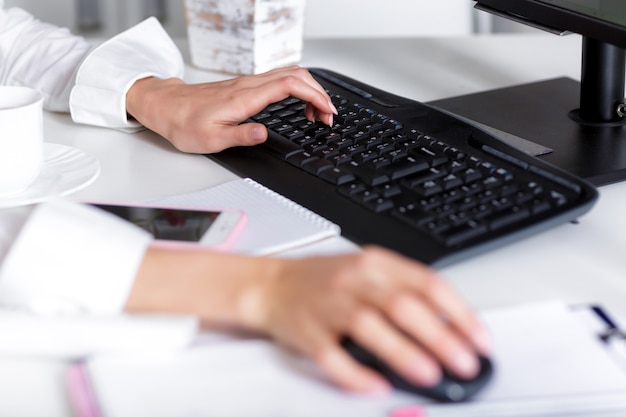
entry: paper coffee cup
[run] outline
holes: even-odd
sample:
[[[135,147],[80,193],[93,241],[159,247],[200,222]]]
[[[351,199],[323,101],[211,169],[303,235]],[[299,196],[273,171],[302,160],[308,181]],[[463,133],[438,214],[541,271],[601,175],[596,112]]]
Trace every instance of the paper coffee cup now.
[[[7,86],[0,86],[0,198],[20,193],[26,189],[39,175],[43,162],[43,95],[35,90],[27,87]]]

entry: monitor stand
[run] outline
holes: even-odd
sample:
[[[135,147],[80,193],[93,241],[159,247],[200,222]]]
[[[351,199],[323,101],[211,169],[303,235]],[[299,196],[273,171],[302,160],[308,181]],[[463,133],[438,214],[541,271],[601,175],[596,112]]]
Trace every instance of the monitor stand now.
[[[602,185],[626,180],[626,125],[616,109],[624,100],[625,55],[623,49],[583,37],[583,63],[581,83],[568,78],[559,78],[430,102],[430,104],[454,114],[505,133],[501,136],[504,140],[519,148],[597,185]]]

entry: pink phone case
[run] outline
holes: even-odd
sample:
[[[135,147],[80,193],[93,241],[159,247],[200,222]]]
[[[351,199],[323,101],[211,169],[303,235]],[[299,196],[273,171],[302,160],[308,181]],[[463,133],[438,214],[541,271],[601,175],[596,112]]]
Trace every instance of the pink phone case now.
[[[175,209],[214,212],[236,212],[240,215],[238,221],[232,228],[226,239],[218,244],[212,245],[205,245],[194,242],[189,242],[169,240],[157,239],[153,241],[152,246],[162,248],[183,250],[196,249],[204,249],[214,251],[228,251],[232,245],[236,240],[244,229],[246,224],[247,218],[244,212],[238,209],[226,208],[205,207],[173,206],[155,204],[119,202],[115,201],[95,201],[91,200],[84,203],[98,205],[108,205],[126,207],[143,207],[167,209]]]

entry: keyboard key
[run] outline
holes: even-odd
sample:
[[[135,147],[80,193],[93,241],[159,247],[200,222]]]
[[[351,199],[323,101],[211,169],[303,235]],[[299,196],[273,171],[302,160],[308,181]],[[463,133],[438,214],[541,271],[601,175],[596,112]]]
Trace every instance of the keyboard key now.
[[[431,168],[415,175],[411,175],[400,182],[408,188],[413,189],[418,186],[424,183],[429,181],[433,181],[442,177],[446,175],[446,171],[442,170],[438,168]]]
[[[468,183],[473,182],[482,178],[482,173],[480,170],[473,168],[468,168],[461,174],[464,179],[465,182]]]
[[[463,183],[462,179],[454,174],[449,174],[442,179],[443,189],[446,190],[450,190],[454,188],[458,187],[463,184]]]
[[[377,213],[378,213],[392,209],[394,205],[392,200],[382,197],[375,198],[377,199],[370,200],[365,203],[365,207]]]
[[[555,191],[550,191],[549,195],[549,199],[551,203],[558,207],[564,206],[567,202],[568,201],[565,195],[559,192]]]
[[[479,237],[487,233],[488,229],[485,224],[471,220],[469,221],[443,231],[437,236],[446,246],[455,246],[464,243],[469,240]]]
[[[515,205],[505,210],[496,212],[489,215],[483,219],[488,223],[491,230],[497,230],[504,227],[528,218],[530,215],[530,210],[527,208]]]
[[[298,167],[302,167],[306,164],[314,160],[319,159],[319,157],[314,155],[311,153],[300,150],[300,152],[295,152],[288,157],[286,161],[291,164]]]
[[[551,206],[549,202],[545,200],[541,199],[535,199],[530,202],[530,209],[533,214],[536,215],[546,212],[550,210]]]
[[[428,214],[422,210],[417,206],[414,205],[410,206],[403,206],[398,208],[391,211],[391,215],[412,227],[418,227],[424,224],[431,222],[435,219],[433,215]]]
[[[354,180],[356,178],[350,173],[345,171],[338,167],[332,167],[334,168],[324,170],[319,173],[319,177],[331,183],[336,185],[340,185],[345,184]]]
[[[299,153],[303,152],[302,148],[296,144],[284,138],[272,138],[271,140],[267,140],[262,146],[282,159],[286,160],[292,156]]]
[[[424,197],[433,196],[431,195],[437,194],[443,191],[442,186],[438,182],[431,180],[424,182],[417,185],[411,188],[419,194]]]
[[[450,225],[446,222],[445,221],[441,219],[437,220],[438,219],[428,222],[422,226],[422,228],[433,234],[439,234],[445,232],[445,231],[450,229]]]
[[[388,173],[392,180],[395,180],[414,174],[427,170],[429,166],[428,162],[424,159],[416,156],[407,156],[394,161],[392,164],[384,166],[384,171]]]
[[[366,150],[353,155],[353,159],[358,162],[366,162],[374,159],[378,157],[379,155],[377,152],[370,149],[371,150]]]
[[[412,152],[423,157],[429,161],[430,166],[435,167],[439,166],[449,161],[449,159],[445,153],[431,150],[430,148],[423,146],[413,150]]]
[[[357,193],[361,192],[367,189],[368,188],[366,184],[360,181],[355,181],[348,184],[343,185],[337,189],[339,193],[346,196],[350,196]]]
[[[334,168],[331,162],[320,158],[316,158],[318,159],[313,159],[309,160],[301,165],[304,170],[311,173],[315,175],[319,175],[323,171]]]
[[[361,204],[380,197],[379,194],[367,188],[363,190],[363,191],[352,194],[350,197]]]
[[[372,186],[380,185],[385,183],[389,181],[389,176],[385,173],[378,170],[373,166],[366,163],[359,163],[355,161],[351,162],[343,165],[342,168],[351,173],[356,177],[366,183]]]
[[[396,196],[401,194],[403,192],[402,191],[401,187],[394,183],[389,183],[381,185],[375,188],[375,191],[379,193],[381,195],[387,198]]]

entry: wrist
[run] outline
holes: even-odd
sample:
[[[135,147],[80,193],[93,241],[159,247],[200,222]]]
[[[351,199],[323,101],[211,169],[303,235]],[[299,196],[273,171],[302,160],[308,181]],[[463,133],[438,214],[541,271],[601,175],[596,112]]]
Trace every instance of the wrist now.
[[[128,116],[136,120],[145,125],[154,117],[151,116],[164,101],[161,96],[166,93],[167,89],[176,85],[184,84],[183,80],[176,78],[163,79],[152,76],[136,80],[126,93],[126,108]]]
[[[268,257],[261,257],[259,258],[254,258],[254,266],[250,275],[252,278],[241,292],[236,304],[236,314],[240,323],[245,327],[251,330],[268,333],[272,314],[272,309],[276,307],[274,304],[276,300],[275,294],[279,284],[280,277],[285,275],[284,267],[289,261]]]
[[[278,259],[261,257],[250,257],[203,251],[172,251],[150,248],[146,254],[126,305],[126,311],[164,312],[196,315],[208,327],[239,327],[254,331],[267,332],[267,321],[272,304],[271,295],[276,282],[281,273],[284,262]]]

